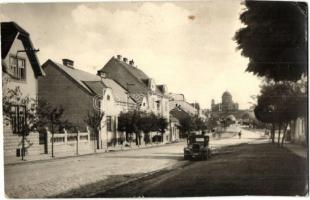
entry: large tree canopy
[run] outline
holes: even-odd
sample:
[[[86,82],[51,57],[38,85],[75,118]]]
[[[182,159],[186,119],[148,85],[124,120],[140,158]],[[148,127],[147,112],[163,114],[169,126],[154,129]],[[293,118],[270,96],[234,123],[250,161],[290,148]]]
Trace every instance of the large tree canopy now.
[[[295,81],[301,78],[302,74],[306,74],[307,68],[307,4],[300,2],[288,2],[254,1],[245,1],[246,10],[240,15],[240,20],[247,26],[237,31],[234,38],[237,43],[242,55],[249,58],[249,63],[246,71],[252,72],[256,75],[277,81],[284,80]]]

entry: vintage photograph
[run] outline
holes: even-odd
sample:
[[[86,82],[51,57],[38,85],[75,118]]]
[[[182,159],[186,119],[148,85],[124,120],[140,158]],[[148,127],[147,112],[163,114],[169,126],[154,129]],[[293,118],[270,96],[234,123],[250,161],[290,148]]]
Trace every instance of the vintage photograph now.
[[[152,1],[54,2],[0,3],[2,74],[2,111],[1,129],[2,133],[4,198],[87,198],[194,197],[261,196],[309,196],[308,122],[308,2],[286,1],[217,0],[196,1]]]

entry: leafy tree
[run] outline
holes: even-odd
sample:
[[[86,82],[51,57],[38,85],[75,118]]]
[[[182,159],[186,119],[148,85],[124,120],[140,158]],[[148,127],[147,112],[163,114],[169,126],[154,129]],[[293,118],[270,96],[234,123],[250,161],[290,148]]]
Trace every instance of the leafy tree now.
[[[163,139],[165,131],[166,130],[168,126],[168,122],[167,119],[161,116],[157,118],[157,126],[158,130],[161,134],[161,139],[163,143]]]
[[[206,130],[207,128],[207,123],[202,120],[202,118],[197,117],[199,116],[194,116],[192,119],[193,124],[192,127],[193,130],[202,131]]]
[[[104,113],[96,110],[91,111],[93,112],[88,112],[85,122],[89,126],[90,126],[93,132],[94,138],[97,142],[98,143],[96,145],[98,150],[100,147],[99,133],[100,133],[102,118],[103,120]]]
[[[145,135],[144,138],[146,144],[150,142],[150,132],[155,131],[157,131],[157,123],[156,125],[157,116],[153,113],[151,113],[141,112],[139,116],[138,125],[137,125],[139,132],[142,131],[143,131]]]
[[[179,128],[182,134],[182,137],[186,137],[189,136],[190,132],[192,129],[192,118],[189,116],[186,117],[181,119],[180,122]]]
[[[140,131],[141,133],[141,128],[139,125],[139,121],[141,121],[141,117],[142,113],[141,111],[133,110],[135,111],[131,111],[124,113],[120,113],[118,120],[118,130],[121,131],[125,131],[126,133],[126,141],[131,141],[128,136],[134,134],[136,135],[136,145],[139,145],[141,142],[141,138]]]
[[[304,114],[303,113],[302,108],[304,109],[306,105],[306,97],[304,93],[296,88],[292,82],[281,82],[277,83],[269,83],[263,86],[261,90],[261,95],[258,96],[258,101],[257,105],[254,110],[256,116],[259,120],[263,122],[272,124],[271,138],[273,143],[275,138],[275,129],[278,125],[278,143],[280,146],[280,137],[281,131],[283,128],[283,133],[281,145],[283,146],[283,144],[289,122]]]
[[[210,130],[211,130],[216,127],[217,127],[218,123],[218,122],[217,118],[213,117],[209,118],[207,121],[207,125],[206,125],[209,129]]]
[[[2,102],[3,104],[3,109],[4,123],[9,124],[12,119],[11,114],[11,110],[13,106],[24,106],[25,110],[25,121],[22,125],[21,133],[22,139],[22,149],[25,149],[24,144],[25,138],[30,132],[39,130],[48,127],[51,131],[54,136],[54,127],[59,129],[57,130],[62,130],[63,128],[70,127],[70,123],[66,120],[62,120],[62,116],[64,109],[61,107],[54,107],[50,105],[47,101],[42,99],[38,100],[27,96],[23,96],[22,91],[21,93],[20,87],[16,87],[12,89],[4,86]],[[52,148],[52,157],[54,152]],[[22,152],[22,160],[24,154]],[[52,141],[52,146],[53,148],[53,139]],[[7,86],[7,83],[4,84]]]
[[[277,82],[283,80],[296,81],[300,79],[302,75],[307,72],[307,11],[307,4],[304,2],[289,2],[267,1],[245,1],[246,10],[240,15],[240,19],[246,26],[237,31],[234,38],[238,45],[237,49],[240,49],[242,55],[249,58],[249,63],[246,71],[251,72],[258,76],[273,80]]]
[[[121,112],[118,118],[118,130],[121,131],[125,132],[126,136],[126,141],[128,142],[130,141],[130,137],[134,132],[134,127],[133,122],[134,122],[132,118],[133,118],[133,112],[132,111],[128,112],[125,112],[127,113]]]

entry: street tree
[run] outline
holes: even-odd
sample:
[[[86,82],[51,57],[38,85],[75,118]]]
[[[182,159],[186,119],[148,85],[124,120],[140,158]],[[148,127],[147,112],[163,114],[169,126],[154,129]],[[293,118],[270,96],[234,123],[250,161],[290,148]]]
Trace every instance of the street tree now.
[[[140,145],[141,143],[141,126],[139,126],[139,121],[141,121],[142,112],[137,110],[132,110],[134,111],[122,112],[120,114],[118,120],[118,130],[126,133],[126,141],[127,141],[131,142],[131,138],[132,134],[135,134],[136,141],[136,145]]]
[[[104,116],[104,113],[100,111],[94,109],[93,111],[89,111],[86,117],[85,122],[91,129],[92,129],[94,138],[93,136],[94,141],[98,141],[96,143],[96,148],[98,149],[100,148],[100,144],[99,135],[101,128],[101,123]]]
[[[207,128],[207,123],[202,120],[203,119],[197,116],[193,116],[195,117],[192,117],[193,126],[192,129],[194,130],[201,131],[205,131]]]
[[[180,122],[179,128],[182,134],[182,138],[183,136],[184,138],[189,136],[190,132],[192,129],[192,118],[189,116],[186,117],[181,119]]]
[[[278,145],[280,145],[280,140],[281,130],[283,130],[281,145],[282,147],[286,135],[288,124],[289,126],[290,121],[294,120],[299,116],[303,115],[303,109],[306,105],[306,95],[302,91],[298,89],[294,83],[290,82],[280,82],[276,83],[269,83],[262,86],[261,93],[258,97],[258,102],[254,110],[256,116],[259,120],[263,122],[272,124],[271,138],[273,144],[275,139],[275,130],[278,125]]]
[[[240,19],[246,26],[237,31],[234,38],[238,45],[237,49],[240,49],[242,55],[249,58],[249,62],[246,71],[251,72],[260,77],[264,77],[271,80],[277,81],[298,81],[304,73],[305,75],[307,71],[307,17],[307,3],[303,2],[255,1],[245,1],[245,11],[240,15]]]
[[[167,119],[162,116],[158,116],[160,117],[157,117],[156,122],[157,120],[157,128],[158,130],[161,134],[161,142],[163,142],[163,140],[164,134],[168,126],[168,122]]]
[[[118,130],[124,132],[125,132],[125,138],[127,142],[131,142],[131,137],[134,132],[134,127],[132,118],[133,116],[133,112],[121,112],[118,118]]]
[[[151,139],[150,136],[150,132],[157,131],[157,116],[153,113],[141,112],[139,116],[138,125],[138,127],[139,131],[143,131],[144,133],[144,140],[146,144],[150,143]]]
[[[61,106],[56,107],[49,104],[46,100],[42,99],[35,99],[28,96],[24,96],[21,91],[20,87],[16,86],[18,87],[12,88],[4,87],[2,100],[3,106],[3,118],[5,124],[9,124],[15,120],[13,114],[14,116],[18,108],[18,114],[21,114],[25,117],[22,117],[23,120],[19,122],[18,127],[18,134],[22,136],[22,159],[23,159],[25,148],[25,141],[26,137],[30,132],[35,131],[39,131],[48,127],[54,135],[54,128],[60,130],[70,127],[71,125],[67,120],[63,120],[62,117],[64,110]],[[53,155],[53,147],[52,149],[52,157]],[[53,138],[52,140],[52,147],[53,145]]]

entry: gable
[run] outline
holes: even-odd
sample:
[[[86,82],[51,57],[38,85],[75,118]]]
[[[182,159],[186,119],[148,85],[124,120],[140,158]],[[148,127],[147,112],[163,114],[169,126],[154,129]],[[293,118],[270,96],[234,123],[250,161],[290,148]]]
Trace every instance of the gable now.
[[[107,77],[108,78],[112,79],[115,81],[131,93],[141,93],[145,94],[149,91],[148,90],[144,83],[138,79],[129,71],[115,59],[111,58],[105,66],[97,72],[105,72]]]
[[[17,41],[15,40],[19,40],[23,43],[23,48],[18,50],[24,50],[22,51],[29,50],[25,52],[27,56],[32,67],[34,73],[36,77],[45,75],[44,72],[41,67],[32,43],[29,33],[25,31],[25,30],[15,23],[13,22],[2,22],[1,25],[1,52],[2,60],[6,58],[10,52],[13,54],[17,54],[17,49],[16,52],[11,49],[13,45],[13,43]]]
[[[63,75],[66,77],[84,91],[88,93],[90,95],[96,95],[96,93],[89,88],[84,82],[87,81],[98,81],[102,80],[97,76],[84,71],[67,67],[48,59],[42,66],[44,70],[47,66],[51,66],[59,71]]]

